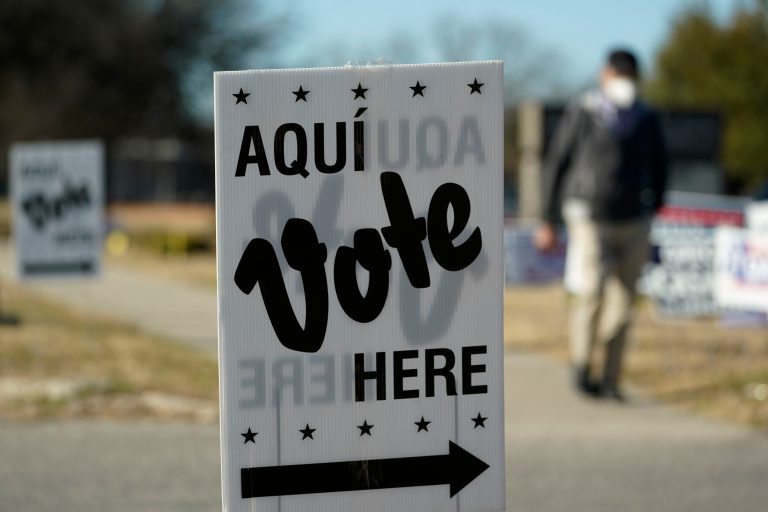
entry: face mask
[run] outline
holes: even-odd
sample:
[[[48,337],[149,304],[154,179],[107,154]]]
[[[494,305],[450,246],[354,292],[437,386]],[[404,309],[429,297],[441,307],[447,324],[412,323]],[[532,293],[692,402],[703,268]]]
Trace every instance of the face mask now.
[[[604,84],[602,88],[605,95],[612,104],[618,108],[627,108],[633,104],[635,100],[637,92],[635,82],[627,78],[620,77],[608,79]]]

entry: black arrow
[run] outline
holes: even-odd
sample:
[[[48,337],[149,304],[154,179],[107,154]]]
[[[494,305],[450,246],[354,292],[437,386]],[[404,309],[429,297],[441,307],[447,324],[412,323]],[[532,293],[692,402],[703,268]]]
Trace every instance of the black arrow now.
[[[450,497],[454,496],[490,466],[449,440],[449,454],[443,455],[321,463],[249,468],[241,468],[242,498],[351,491],[450,484]]]

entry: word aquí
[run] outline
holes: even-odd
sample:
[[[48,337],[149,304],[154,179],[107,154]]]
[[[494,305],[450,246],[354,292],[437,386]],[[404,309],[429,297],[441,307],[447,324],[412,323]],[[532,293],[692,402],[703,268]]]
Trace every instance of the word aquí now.
[[[409,118],[398,120],[396,129],[397,141],[390,137],[390,124],[388,120],[380,120],[374,126],[378,150],[376,163],[382,170],[400,170],[412,163],[417,170],[441,167],[451,162],[455,165],[464,165],[468,157],[474,157],[474,163],[481,165],[485,163],[485,153],[477,118],[469,115],[462,119],[456,134],[450,132],[448,123],[442,117],[430,116],[416,122],[413,131]],[[333,130],[335,134],[335,154],[332,163],[326,153],[326,123],[314,123],[310,132],[298,123],[286,123],[279,126],[274,132],[272,139],[272,166],[265,145],[261,127],[255,124],[244,128],[234,177],[245,177],[250,165],[257,165],[259,175],[270,176],[272,167],[281,175],[308,177],[309,149],[313,146],[314,168],[321,174],[336,174],[347,166],[348,156],[347,143],[348,131],[347,122],[336,122]],[[353,167],[355,171],[365,171],[367,163],[366,146],[367,127],[363,119],[352,122]]]
[[[369,323],[377,318],[385,306],[389,288],[389,276],[392,263],[390,251],[384,248],[382,236],[388,245],[397,250],[409,282],[415,288],[428,288],[431,282],[423,241],[427,240],[435,260],[443,269],[453,272],[463,270],[475,261],[482,249],[482,235],[479,227],[475,227],[467,238],[459,244],[454,243],[469,223],[471,205],[466,189],[455,183],[444,183],[437,188],[431,197],[426,218],[416,217],[400,174],[385,171],[380,176],[380,184],[390,225],[380,229],[364,228],[356,230],[353,236],[353,247],[342,246],[337,249],[333,267],[333,280],[339,304],[348,317],[360,323]],[[327,258],[327,247],[318,240],[314,225],[305,219],[291,218],[285,224],[281,238],[281,245],[287,264],[300,273],[303,284],[306,308],[305,323],[303,327],[297,318],[290,301],[274,247],[267,239],[255,238],[248,243],[235,270],[234,281],[238,288],[248,296],[258,283],[272,327],[280,343],[289,349],[301,352],[317,352],[323,344],[328,323],[329,297],[325,265]],[[370,274],[366,295],[361,294],[356,272],[358,264]],[[449,223],[449,208],[454,219]]]
[[[66,183],[61,193],[54,197],[48,198],[41,193],[35,193],[22,200],[21,205],[23,211],[31,223],[36,229],[40,230],[44,229],[46,225],[52,221],[61,219],[72,211],[89,207],[91,203],[91,195],[88,185],[74,186],[70,183]]]

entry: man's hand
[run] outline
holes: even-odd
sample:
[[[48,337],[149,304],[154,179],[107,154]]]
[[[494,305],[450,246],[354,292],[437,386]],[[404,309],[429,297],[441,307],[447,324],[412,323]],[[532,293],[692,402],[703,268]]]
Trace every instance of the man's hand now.
[[[554,249],[557,241],[557,236],[553,225],[548,223],[542,223],[536,230],[534,233],[534,240],[533,238],[534,245],[538,250],[546,252]]]

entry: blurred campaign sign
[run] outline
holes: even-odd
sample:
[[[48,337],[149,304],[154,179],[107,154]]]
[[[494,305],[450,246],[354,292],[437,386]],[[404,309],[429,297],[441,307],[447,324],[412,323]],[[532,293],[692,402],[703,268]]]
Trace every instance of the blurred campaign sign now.
[[[768,232],[768,201],[759,201],[749,204],[746,208],[746,221],[748,229],[764,232]]]
[[[749,310],[768,311],[768,233],[729,227],[717,228],[715,240],[716,251],[715,262],[715,277],[714,286],[716,299],[721,306]]]
[[[653,298],[657,310],[663,317],[694,317],[715,315],[720,311],[713,297],[714,231],[712,227],[668,224],[662,220],[657,219],[653,224],[651,238],[653,245],[653,261],[646,266],[640,288],[643,293]]]
[[[714,293],[715,227],[721,225],[742,226],[744,219],[744,208],[748,199],[706,194],[671,192],[667,198],[667,202],[652,223],[651,238],[653,249],[653,261],[646,267],[640,288],[643,293],[653,298],[658,312],[665,317],[683,317],[714,316],[720,313],[721,307],[715,302]]]
[[[216,182],[222,478],[224,510],[247,511],[496,511],[505,508],[502,311],[503,277],[502,254],[502,63],[501,62],[232,72],[215,73]]]
[[[72,276],[95,276],[100,270],[104,224],[104,148],[100,141],[68,141],[54,142],[17,143],[10,148],[10,169],[14,240],[16,245],[18,274],[21,279]]]
[[[504,264],[505,284],[510,285],[543,284],[563,279],[565,271],[566,251],[565,234],[559,233],[557,246],[552,251],[539,251],[534,244],[534,227],[509,223],[504,226]]]
[[[716,240],[715,298],[722,309],[721,321],[724,325],[738,327],[763,327],[768,325],[768,300],[764,295],[766,288],[765,283],[761,285],[759,277],[760,268],[766,265],[765,257],[759,248],[768,234],[768,200],[747,204],[745,210],[746,230],[718,233]]]

